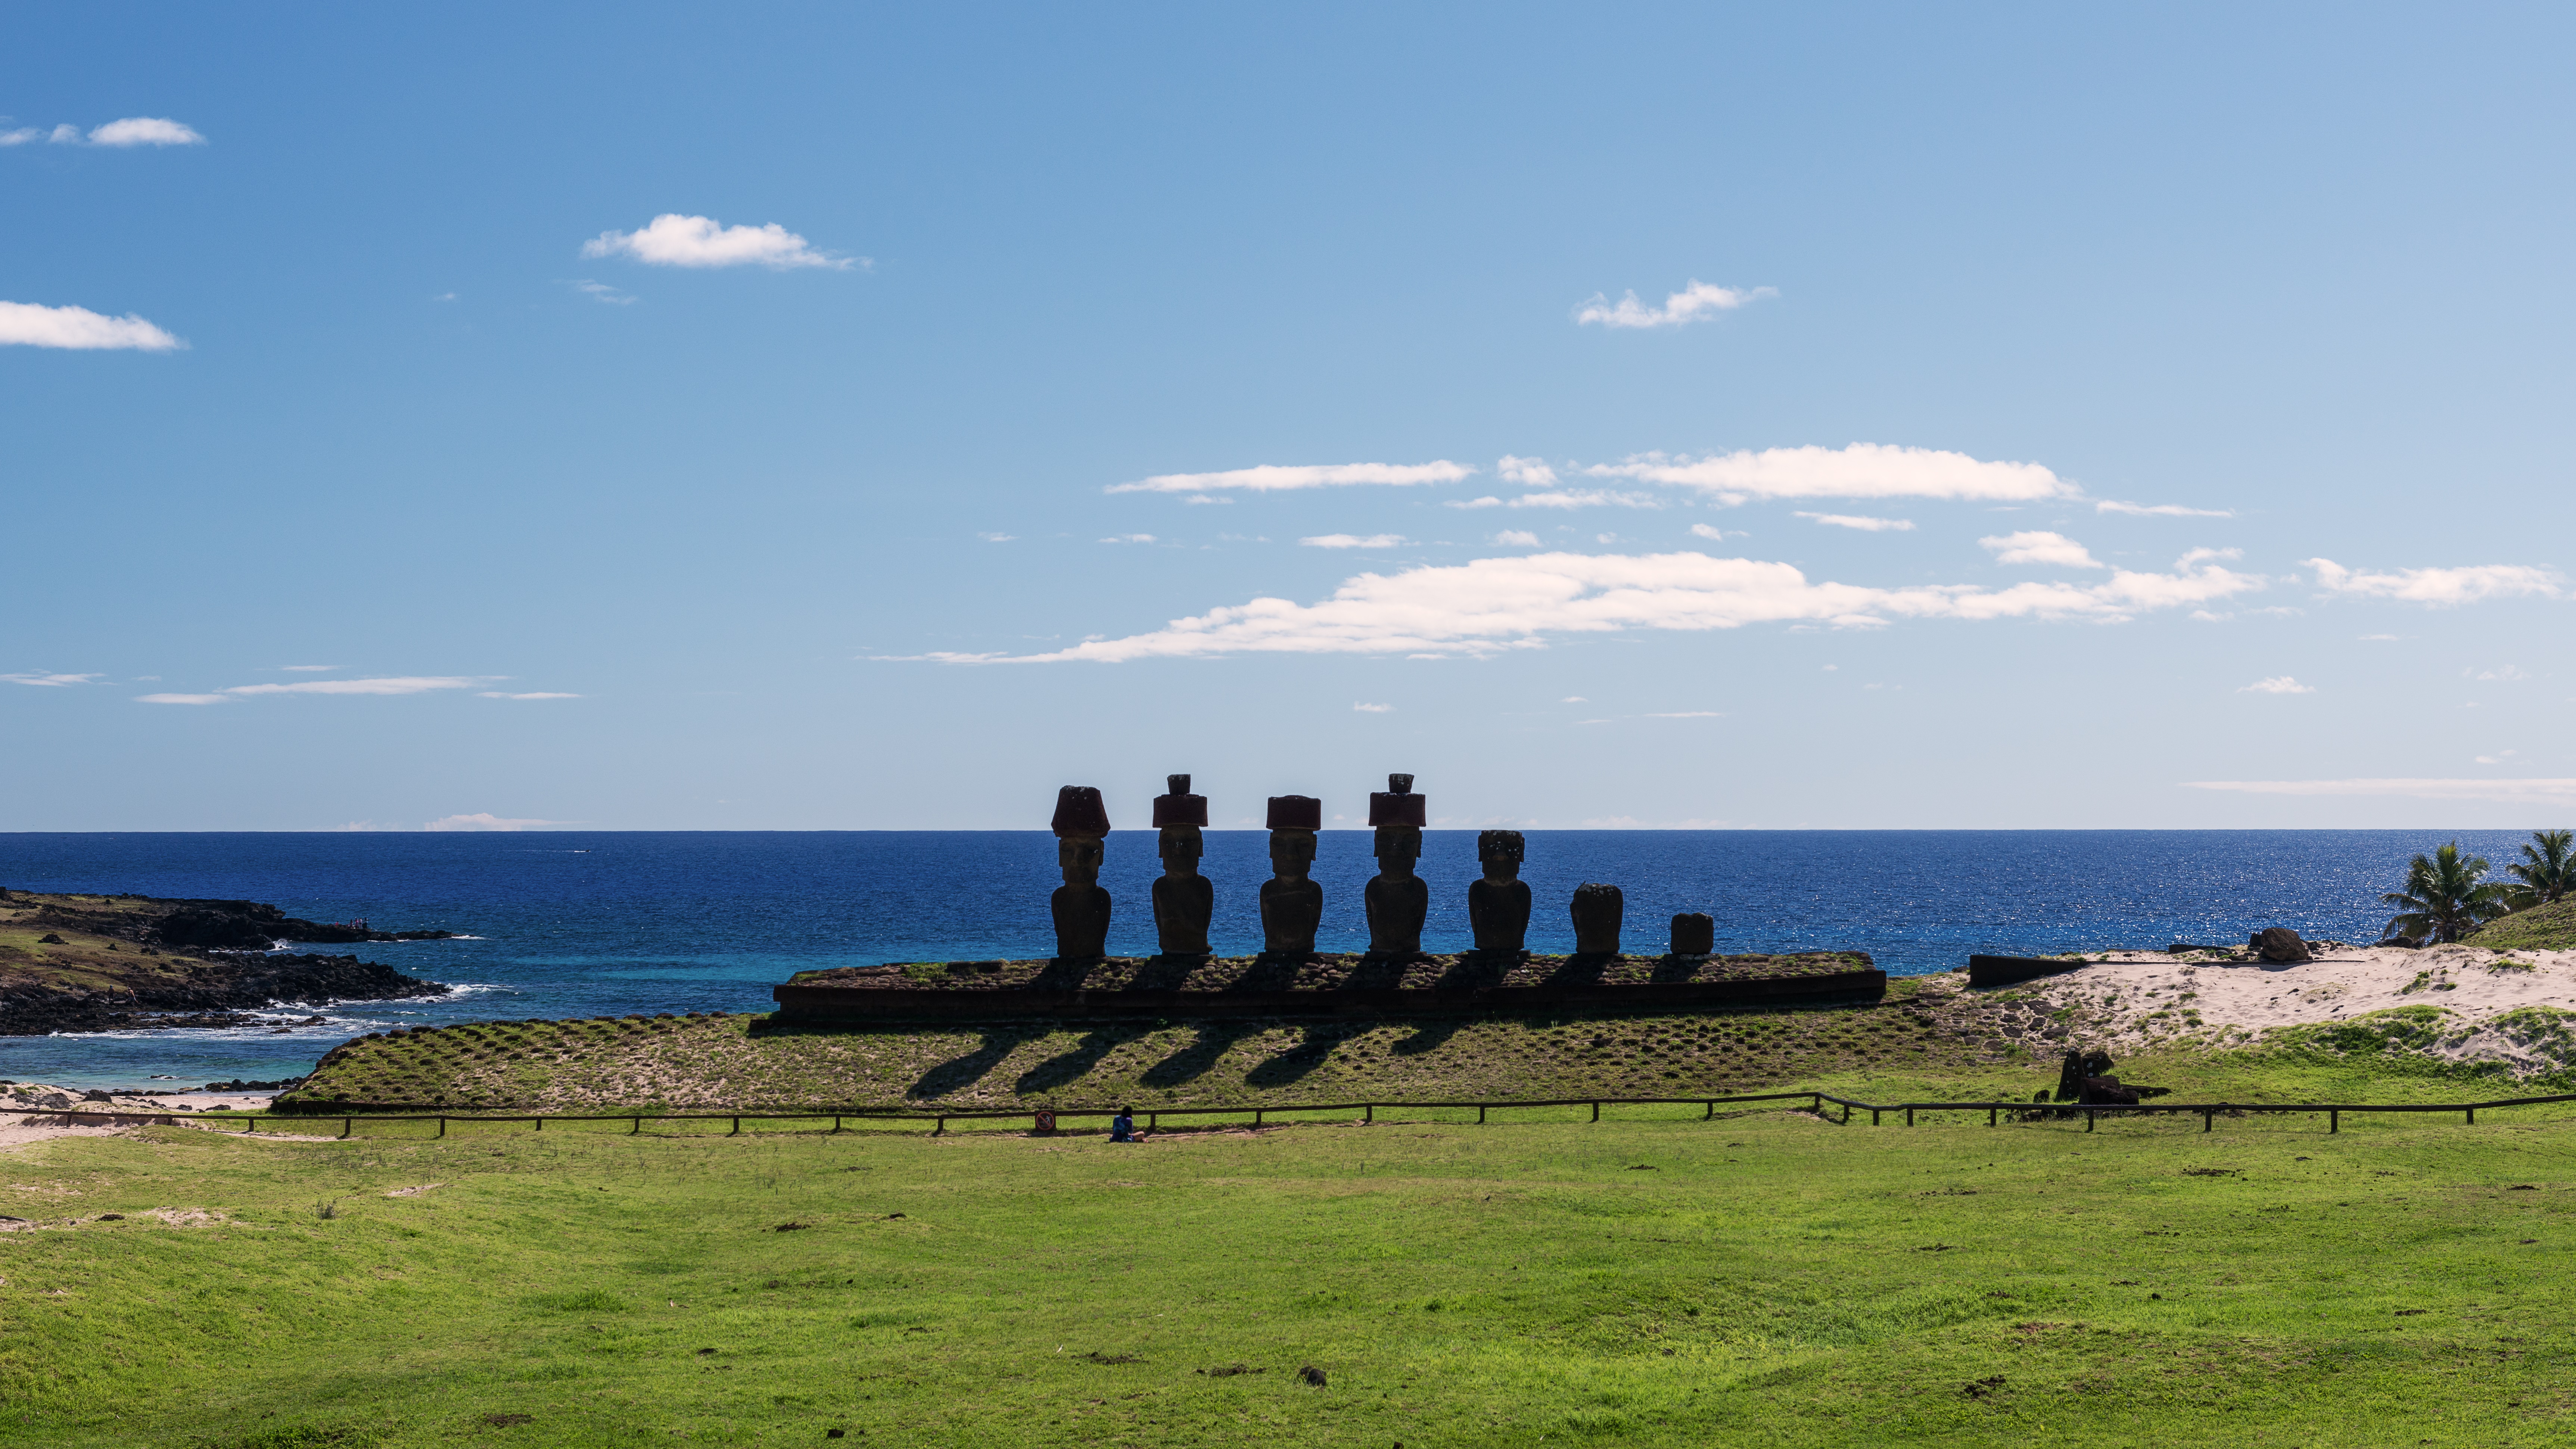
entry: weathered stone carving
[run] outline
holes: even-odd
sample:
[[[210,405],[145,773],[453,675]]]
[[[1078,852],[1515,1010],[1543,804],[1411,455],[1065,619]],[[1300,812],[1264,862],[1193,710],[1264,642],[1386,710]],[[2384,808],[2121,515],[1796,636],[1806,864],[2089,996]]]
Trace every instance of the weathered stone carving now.
[[[1482,954],[1517,954],[1523,952],[1531,909],[1531,888],[1518,878],[1525,851],[1525,839],[1520,831],[1488,830],[1479,833],[1478,852],[1484,875],[1468,886],[1468,910],[1475,952]]]
[[[1708,956],[1714,950],[1714,924],[1711,916],[1701,913],[1678,913],[1671,918],[1670,954],[1677,956]]]
[[[1312,955],[1323,908],[1323,889],[1310,878],[1321,820],[1320,800],[1294,795],[1269,798],[1267,814],[1274,878],[1264,883],[1259,892],[1259,906],[1264,935],[1264,956],[1303,957]]]
[[[2264,962],[2274,964],[2310,963],[2314,959],[2306,944],[2295,930],[2282,927],[2271,927],[2250,933],[2248,946]]]
[[[1088,961],[1103,958],[1112,909],[1111,895],[1098,884],[1106,834],[1111,828],[1097,787],[1068,786],[1062,787],[1051,826],[1059,841],[1059,861],[1065,883],[1051,896],[1051,912],[1057,936],[1057,960]]]
[[[1159,830],[1158,850],[1165,873],[1154,882],[1151,896],[1160,953],[1166,956],[1205,956],[1212,953],[1207,937],[1213,909],[1213,884],[1199,872],[1207,814],[1205,797],[1190,793],[1191,775],[1175,774],[1167,777],[1168,793],[1154,800],[1153,823]]]
[[[1619,887],[1610,884],[1586,883],[1577,886],[1571,902],[1571,914],[1576,937],[1575,955],[1584,956],[1614,956],[1620,953],[1620,935],[1624,909],[1624,897]]]
[[[1364,888],[1364,908],[1371,938],[1366,955],[1378,959],[1408,959],[1422,955],[1421,938],[1429,902],[1428,886],[1416,873],[1415,863],[1421,854],[1421,830],[1426,818],[1426,798],[1411,791],[1413,777],[1408,774],[1389,774],[1389,791],[1370,795],[1370,823],[1375,831],[1375,852],[1380,872]]]

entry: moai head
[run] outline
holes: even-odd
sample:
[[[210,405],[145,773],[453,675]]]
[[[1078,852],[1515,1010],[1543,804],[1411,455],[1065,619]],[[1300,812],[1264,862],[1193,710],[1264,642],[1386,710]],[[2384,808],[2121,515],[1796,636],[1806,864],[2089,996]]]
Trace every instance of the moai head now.
[[[1478,852],[1485,878],[1492,881],[1517,880],[1525,852],[1525,839],[1521,832],[1509,830],[1487,830],[1479,833]]]
[[[1158,854],[1163,863],[1167,875],[1184,876],[1195,875],[1204,850],[1203,838],[1198,828],[1185,826],[1167,826],[1159,833]]]
[[[1570,905],[1578,955],[1618,955],[1624,903],[1623,893],[1615,884],[1586,883],[1576,886]]]
[[[1316,854],[1316,837],[1313,831],[1280,829],[1270,832],[1270,855],[1276,875],[1283,878],[1303,879],[1310,873]]]
[[[1066,885],[1097,885],[1104,854],[1104,842],[1099,836],[1059,836],[1059,861]]]

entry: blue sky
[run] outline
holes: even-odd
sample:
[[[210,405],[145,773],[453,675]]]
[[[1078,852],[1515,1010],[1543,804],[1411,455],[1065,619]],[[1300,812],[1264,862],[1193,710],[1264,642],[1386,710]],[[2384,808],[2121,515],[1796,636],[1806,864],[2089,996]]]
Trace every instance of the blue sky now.
[[[1871,827],[2548,826],[2576,807],[2570,668],[2570,15],[2552,7],[1119,7],[105,7],[23,12],[0,63],[0,721],[13,769],[0,829],[311,829],[559,822],[598,828],[1041,828],[1059,783],[1099,784],[1125,827],[1170,771],[1193,771],[1221,823],[1294,790],[1351,816],[1387,770],[1413,771],[1441,823]]]

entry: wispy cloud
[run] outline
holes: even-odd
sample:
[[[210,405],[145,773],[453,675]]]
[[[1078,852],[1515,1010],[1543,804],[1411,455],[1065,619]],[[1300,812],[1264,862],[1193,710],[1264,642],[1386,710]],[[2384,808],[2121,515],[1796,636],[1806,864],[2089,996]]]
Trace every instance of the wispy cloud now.
[[[1731,532],[1714,526],[1702,523],[1693,523],[1688,530],[1692,535],[1714,541],[1722,541],[1729,537],[1749,537],[1748,533],[1741,531]]]
[[[846,269],[869,266],[868,259],[837,256],[815,249],[805,238],[777,224],[724,226],[710,217],[665,213],[635,232],[607,231],[583,245],[581,255],[587,258],[623,256],[652,265],[699,268],[757,265],[779,270],[802,268]]]
[[[1698,490],[1730,505],[1755,499],[1912,497],[1989,502],[2021,502],[2073,497],[2079,490],[2036,463],[1983,461],[1961,453],[1915,447],[1855,443],[1841,449],[1810,446],[1693,456],[1656,453],[1637,454],[1619,463],[1586,467],[1589,476],[1621,477]]]
[[[1682,719],[1717,718],[1726,717],[1724,712],[1712,711],[1681,711],[1677,712],[1649,712],[1645,718]]]
[[[1763,623],[1808,623],[1870,628],[1897,619],[1991,620],[2009,618],[2123,620],[2143,611],[2192,606],[2263,587],[2265,580],[2207,563],[2158,574],[2120,570],[2098,584],[2022,583],[1999,591],[1966,584],[1879,588],[1809,580],[1793,565],[1683,553],[1655,555],[1534,554],[1355,576],[1320,604],[1267,597],[1174,621],[1159,630],[1035,655],[936,653],[917,657],[947,663],[1111,662],[1252,652],[1476,655],[1544,646],[1550,636],[1633,630],[1711,630]]]
[[[2095,503],[2097,513],[2139,516],[2162,516],[2230,518],[2235,517],[2234,510],[2193,508],[2175,504],[2147,505],[2121,501],[2100,500]]]
[[[39,141],[45,138],[46,132],[42,127],[20,127],[0,131],[0,147],[12,147]]]
[[[227,695],[218,694],[155,693],[136,696],[138,702],[166,705],[211,705],[229,702]]]
[[[317,673],[334,671],[342,666],[329,665],[307,665],[280,666],[281,672]]]
[[[624,306],[632,304],[638,300],[636,296],[612,285],[591,279],[578,279],[569,283],[574,289],[604,304]]]
[[[512,832],[572,823],[541,819],[519,819],[499,817],[487,812],[453,815],[429,822],[422,829],[432,832]]]
[[[1331,465],[1267,465],[1219,472],[1158,475],[1134,482],[1108,486],[1106,493],[1209,493],[1219,491],[1273,492],[1356,485],[1414,486],[1453,483],[1473,475],[1477,469],[1444,459],[1425,464],[1405,465],[1370,463]]]
[[[105,676],[96,673],[72,674],[41,672],[0,673],[0,681],[40,687],[63,687],[92,683]]]
[[[1106,544],[1151,544],[1158,541],[1157,537],[1149,533],[1131,533],[1131,534],[1103,537],[1097,541]]]
[[[1526,487],[1544,487],[1554,485],[1559,479],[1554,469],[1542,460],[1506,455],[1497,462],[1496,473],[1506,481]]]
[[[2262,679],[2241,688],[2236,692],[2253,692],[2280,695],[2311,694],[2318,692],[2313,686],[2303,684],[2292,676],[2282,675]]]
[[[2324,797],[2345,796],[2465,800],[2576,802],[2576,778],[2474,779],[2420,778],[2358,778],[2335,780],[2204,781],[2184,782],[2188,788],[2265,795]]]
[[[2079,542],[2050,531],[2027,531],[1980,538],[1980,546],[1996,553],[1995,563],[2006,565],[2036,564],[2084,568],[2104,568]]]
[[[0,345],[21,345],[76,350],[124,350],[169,351],[187,347],[186,342],[137,315],[111,317],[76,306],[53,307],[35,304],[0,301]]]
[[[1014,541],[1018,536],[1002,532],[981,532],[976,535],[981,540],[994,543]]]
[[[2355,571],[2321,557],[2304,561],[2316,573],[2318,586],[2332,593],[2391,599],[2440,607],[2507,597],[2560,597],[2563,580],[2555,571],[2531,566],[2511,565],[2412,568],[2385,572]]]
[[[1912,531],[1916,525],[1910,520],[1866,516],[1801,512],[1794,515],[1823,525],[1870,532],[1895,531]]]
[[[1610,489],[1588,488],[1564,489],[1560,488],[1526,493],[1508,500],[1485,498],[1450,505],[1462,507],[1485,507],[1500,504],[1514,509],[1537,508],[1568,510],[1589,507],[1621,507],[1637,509],[1658,509],[1665,506],[1665,500],[1650,493]]]
[[[1674,327],[1710,319],[1759,299],[1777,296],[1776,289],[1767,286],[1744,289],[1728,288],[1692,280],[1684,290],[1669,294],[1661,307],[1647,307],[1631,289],[1615,304],[1599,293],[1578,307],[1574,315],[1578,325],[1598,325],[1615,330]]]
[[[494,691],[482,691],[480,697],[494,699],[527,701],[532,700],[582,699],[581,694],[558,692],[522,692],[518,693]]]
[[[1409,541],[1402,535],[1385,533],[1361,536],[1344,533],[1299,538],[1298,542],[1304,546],[1328,549],[1384,549],[1405,546]]]
[[[335,695],[400,696],[455,689],[471,689],[488,681],[488,677],[430,677],[412,676],[335,680],[318,680],[279,684],[260,684],[230,687],[219,692],[229,696],[306,695]]]
[[[206,144],[206,137],[187,125],[169,118],[129,117],[103,124],[88,133],[88,143],[95,146],[119,148],[142,146],[196,145]]]
[[[1536,534],[1525,530],[1504,530],[1492,536],[1491,542],[1498,546],[1523,547],[1539,547],[1541,542]]]
[[[1352,709],[1356,712],[1371,713],[1388,713],[1393,712],[1395,707],[1390,704],[1378,703],[1355,702]]]

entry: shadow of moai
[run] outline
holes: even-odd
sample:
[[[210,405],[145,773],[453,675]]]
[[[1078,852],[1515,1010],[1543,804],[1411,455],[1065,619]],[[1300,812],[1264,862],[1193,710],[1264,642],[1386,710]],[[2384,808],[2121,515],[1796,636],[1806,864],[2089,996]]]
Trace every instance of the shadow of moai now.
[[[933,1066],[905,1091],[908,1099],[933,1100],[948,1096],[973,1085],[989,1073],[1015,1049],[1036,1033],[1027,1028],[992,1028],[982,1032],[980,1045],[971,1052]]]
[[[1071,1048],[1035,1065],[1021,1075],[1014,1085],[1016,1093],[1029,1094],[1053,1090],[1073,1083],[1088,1075],[1111,1050],[1141,1034],[1141,1030],[1133,1026],[1103,1026],[1085,1035]]]
[[[1208,1072],[1238,1043],[1263,1029],[1258,1023],[1239,1021],[1209,1021],[1195,1024],[1195,1037],[1190,1045],[1146,1069],[1138,1079],[1143,1086],[1154,1088],[1176,1087],[1195,1080]]]
[[[1289,1087],[1302,1080],[1329,1060],[1332,1052],[1369,1029],[1364,1023],[1308,1026],[1302,1040],[1255,1066],[1246,1075],[1246,1084],[1259,1088]]]

